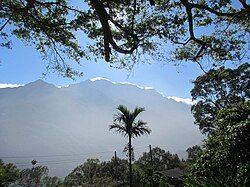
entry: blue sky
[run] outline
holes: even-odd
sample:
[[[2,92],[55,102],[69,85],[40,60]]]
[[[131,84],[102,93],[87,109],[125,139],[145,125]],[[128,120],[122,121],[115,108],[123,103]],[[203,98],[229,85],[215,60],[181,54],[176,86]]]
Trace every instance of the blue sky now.
[[[28,46],[13,37],[12,40],[13,45],[11,50],[0,47],[0,83],[19,84],[26,84],[41,78],[47,82],[51,83],[57,86],[72,84],[96,77],[103,77],[115,82],[129,82],[144,87],[151,87],[162,93],[166,96],[174,96],[184,98],[191,98],[190,91],[193,86],[192,81],[198,76],[202,74],[202,72],[198,65],[190,62],[183,63],[176,67],[172,64],[166,62],[165,64],[153,61],[148,64],[137,64],[131,72],[124,70],[120,70],[109,67],[110,66],[101,59],[98,63],[87,61],[83,59],[81,61],[82,66],[78,69],[84,73],[82,77],[78,77],[74,80],[62,77],[55,73],[51,73],[44,77],[41,75],[46,72],[45,70],[46,62],[42,60],[41,56],[32,46]],[[241,6],[235,2],[234,2],[237,6]],[[75,64],[72,60],[71,64]],[[162,49],[164,50],[169,51],[168,49]],[[79,2],[77,0],[77,7]]]
[[[26,84],[41,78],[47,82],[51,83],[58,86],[76,83],[96,77],[103,77],[115,82],[129,82],[145,87],[151,87],[162,93],[166,96],[173,96],[185,98],[190,98],[190,91],[193,86],[191,82],[202,72],[196,64],[187,63],[176,66],[170,63],[162,63],[154,61],[150,62],[152,64],[137,64],[132,71],[120,70],[110,67],[107,63],[102,60],[96,63],[96,62],[87,61],[83,59],[81,60],[82,66],[79,66],[79,70],[84,73],[82,77],[77,77],[73,80],[59,76],[57,73],[51,73],[44,77],[41,75],[45,72],[46,61],[43,61],[39,53],[35,50],[33,46],[26,46],[23,42],[13,38],[12,42],[13,44],[12,49],[0,48],[0,58],[1,62],[0,67],[0,83],[19,84]],[[74,64],[73,60],[71,63]]]

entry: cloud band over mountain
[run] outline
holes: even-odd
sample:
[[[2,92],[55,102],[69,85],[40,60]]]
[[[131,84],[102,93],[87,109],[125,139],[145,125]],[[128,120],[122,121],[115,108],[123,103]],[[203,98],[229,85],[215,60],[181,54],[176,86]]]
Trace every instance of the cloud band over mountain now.
[[[110,82],[114,84],[118,84],[131,85],[135,86],[141,89],[149,90],[153,90],[155,89],[151,87],[147,87],[139,86],[139,85],[127,82],[114,82],[106,78],[100,77],[96,77],[91,79],[89,79],[93,82],[102,80]],[[155,90],[155,91],[159,93],[163,96],[169,99],[172,99],[178,102],[181,102],[189,105],[193,105],[195,102],[191,100],[193,99],[188,98],[184,98],[173,96],[166,96],[162,93]],[[24,84],[18,84],[4,83],[0,83],[0,88],[14,88],[22,86],[24,86]],[[62,88],[69,87],[69,85],[64,85],[62,86],[58,86],[58,88]]]

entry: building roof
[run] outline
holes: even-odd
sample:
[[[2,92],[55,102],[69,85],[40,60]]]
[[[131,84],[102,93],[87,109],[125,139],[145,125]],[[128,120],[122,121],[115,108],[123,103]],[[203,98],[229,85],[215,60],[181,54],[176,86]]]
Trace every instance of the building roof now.
[[[179,168],[172,168],[174,169],[170,169],[163,172],[167,177],[174,178],[180,178],[186,175],[186,171]]]

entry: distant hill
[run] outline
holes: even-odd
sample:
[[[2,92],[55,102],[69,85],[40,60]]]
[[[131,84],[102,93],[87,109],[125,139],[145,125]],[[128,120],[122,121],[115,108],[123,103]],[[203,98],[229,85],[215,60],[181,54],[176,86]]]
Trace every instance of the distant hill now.
[[[136,106],[146,107],[146,111],[139,117],[147,122],[152,131],[150,135],[133,140],[135,151],[135,156],[138,156],[142,151],[146,151],[149,144],[153,146],[159,146],[165,149],[178,153],[182,153],[190,146],[201,143],[202,137],[198,129],[193,123],[193,118],[190,111],[191,106],[165,97],[159,93],[152,89],[144,89],[134,85],[128,84],[113,83],[107,80],[94,80],[96,81],[87,80],[83,82],[65,87],[59,88],[53,85],[40,80],[33,82],[21,87],[15,88],[6,88],[0,89],[0,158],[7,162],[9,161],[18,163],[17,165],[21,167],[26,167],[28,161],[35,159],[42,164],[48,165],[53,175],[64,176],[70,172],[76,165],[82,162],[85,158],[96,157],[102,159],[110,159],[116,149],[119,156],[125,156],[120,152],[128,141],[120,135],[108,130],[108,125],[112,124],[113,116],[116,111],[116,107],[120,104],[127,105],[131,110]]]

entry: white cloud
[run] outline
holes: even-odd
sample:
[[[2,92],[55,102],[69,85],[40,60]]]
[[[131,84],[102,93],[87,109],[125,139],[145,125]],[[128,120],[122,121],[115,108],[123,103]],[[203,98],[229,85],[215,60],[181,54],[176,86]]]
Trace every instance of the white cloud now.
[[[109,80],[109,79],[101,77],[96,77],[89,80],[93,81],[92,82],[100,80],[104,80],[112,82]]]
[[[58,86],[58,88],[68,88],[70,86],[68,85],[64,85],[62,86]]]
[[[149,90],[153,90],[153,88],[151,87],[144,87],[144,89]]]
[[[187,98],[183,98],[172,96],[170,96],[166,98],[171,99],[172,99],[178,102],[182,102],[188,104],[188,105],[192,105],[196,103],[193,101],[191,100],[193,99]]]
[[[113,83],[117,84],[130,85],[135,86],[141,89],[145,89],[145,88],[136,84],[131,83],[127,82],[115,82]]]
[[[114,82],[106,78],[102,77],[96,77],[89,80],[93,81],[92,82],[100,80],[105,80],[110,82],[114,84],[118,84],[129,85],[135,86],[141,89],[143,89],[150,90],[154,88],[150,87],[143,87],[133,83],[127,82]]]
[[[14,84],[4,83],[0,83],[0,88],[14,88],[22,86],[25,86],[22,84]]]
[[[119,84],[132,85],[137,87],[141,89],[152,90],[153,90],[155,89],[151,87],[143,87],[133,83],[125,82],[113,82],[106,78],[102,77],[96,77],[89,80],[93,81],[92,82],[100,80],[105,80],[110,82],[114,84]],[[156,90],[155,91],[157,92],[163,96],[164,97],[168,99],[172,99],[178,102],[180,102],[190,105],[194,105],[195,103],[195,102],[191,100],[193,99],[187,98],[182,98],[174,96],[165,96],[163,93]]]

